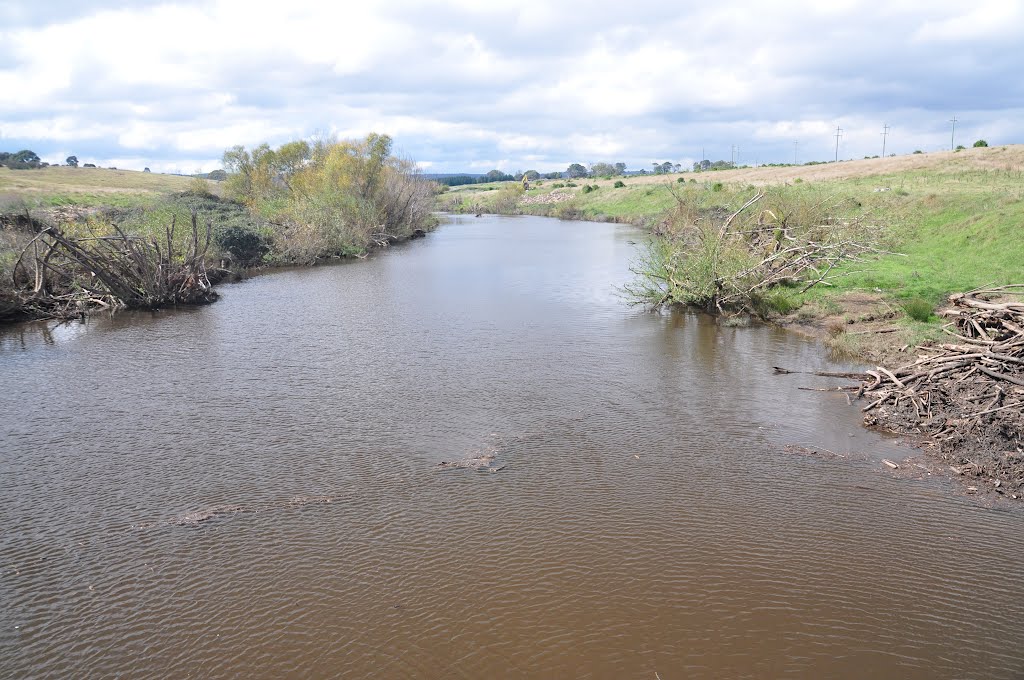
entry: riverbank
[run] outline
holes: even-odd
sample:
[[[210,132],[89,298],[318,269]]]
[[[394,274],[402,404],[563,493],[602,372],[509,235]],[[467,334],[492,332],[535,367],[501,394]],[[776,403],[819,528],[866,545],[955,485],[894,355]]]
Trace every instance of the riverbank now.
[[[4,269],[0,290],[0,324],[39,320],[65,320],[83,317],[95,311],[122,308],[156,308],[213,303],[220,297],[214,287],[225,282],[236,282],[256,274],[298,267],[307,267],[345,258],[362,259],[374,250],[425,236],[435,222],[402,235],[383,235],[363,246],[294,260],[271,251],[271,240],[259,226],[261,221],[242,205],[221,199],[214,194],[185,192],[162,197],[130,208],[96,207],[68,204],[57,207],[32,209],[22,213],[0,213],[0,269]]]
[[[15,171],[0,167],[0,322],[39,318],[70,319],[97,309],[158,307],[209,302],[217,298],[212,285],[256,269],[285,266],[307,266],[338,258],[365,257],[368,252],[404,240],[421,237],[438,225],[431,211],[434,184],[417,177],[411,162],[390,155],[390,138],[372,135],[361,141],[309,144],[299,141],[274,150],[256,148],[257,163],[246,149],[237,146],[224,155],[240,167],[222,183],[198,177],[157,176],[147,172],[57,167]],[[344,182],[329,175],[344,167]]]
[[[873,362],[895,362],[912,347],[941,337],[939,318],[934,314],[950,293],[1024,281],[1024,244],[1019,225],[1024,223],[1024,145],[1014,145],[807,166],[749,168],[726,171],[534,182],[526,193],[512,183],[456,187],[439,198],[446,209],[464,213],[501,212],[542,215],[560,218],[632,223],[657,230],[682,194],[698,198],[707,209],[729,213],[764,187],[805,202],[825,201],[846,206],[848,212],[874,221],[882,227],[882,253],[868,261],[837,267],[828,284],[805,291],[780,289],[775,309],[766,310],[771,319],[823,339],[835,352]]]
[[[738,215],[750,199],[767,191],[791,206],[843,205],[840,218],[826,218],[821,224],[860,220],[879,226],[878,253],[836,266],[828,283],[808,290],[778,285],[756,312],[764,319],[821,340],[836,355],[887,368],[904,378],[944,355],[943,343],[957,342],[944,326],[958,318],[947,311],[951,294],[1024,282],[1024,243],[1019,226],[1024,223],[1024,146],[1008,146],[801,167],[751,169],[670,175],[535,183],[527,192],[509,185],[461,187],[444,196],[449,209],[478,213],[490,211],[548,215],[568,219],[628,222],[648,226],[655,248],[678,237],[679,217],[668,217],[682,201],[699,207],[688,211],[684,224],[695,224],[710,215],[723,224],[727,215]],[[1019,410],[1015,406],[1021,377],[1011,370],[1005,386],[983,372],[966,370],[960,377],[968,388],[935,385],[924,391],[936,397],[935,411],[914,406],[916,397],[901,399],[887,407],[882,401],[867,411],[865,425],[928,440],[925,445],[950,464],[950,471],[966,480],[963,488],[971,493],[991,492],[1024,498],[1024,461]],[[758,216],[758,224],[770,226],[786,222],[774,207]],[[1006,366],[1016,367],[1021,357],[1014,352]],[[1020,299],[1010,294],[1000,304]],[[1004,359],[988,357],[985,366]]]

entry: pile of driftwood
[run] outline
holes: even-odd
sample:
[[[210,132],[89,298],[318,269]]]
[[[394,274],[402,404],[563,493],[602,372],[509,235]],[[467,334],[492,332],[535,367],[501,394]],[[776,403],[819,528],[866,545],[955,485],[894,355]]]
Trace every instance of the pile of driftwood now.
[[[951,320],[943,327],[953,342],[920,348],[917,361],[894,370],[882,368],[866,372],[870,379],[863,382],[857,394],[870,402],[863,409],[866,423],[904,434],[926,434],[938,442],[943,456],[961,473],[990,478],[998,491],[1020,496],[1024,484],[1024,304],[1013,298],[1013,293],[1024,293],[1024,284],[955,294],[948,299],[952,306],[939,313]]]
[[[74,318],[96,308],[155,308],[175,304],[201,304],[217,299],[206,270],[206,256],[211,240],[211,227],[209,223],[201,230],[197,215],[193,212],[189,231],[181,244],[176,238],[177,221],[174,217],[161,239],[128,234],[115,224],[110,225],[111,233],[102,235],[72,236],[51,225],[42,227],[22,250],[13,270],[13,287],[0,302],[8,312],[17,307],[22,315],[37,318]]]

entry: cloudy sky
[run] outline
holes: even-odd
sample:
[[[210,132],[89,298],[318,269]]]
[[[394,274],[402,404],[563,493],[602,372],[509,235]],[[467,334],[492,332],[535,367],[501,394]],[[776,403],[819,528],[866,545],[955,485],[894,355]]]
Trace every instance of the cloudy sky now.
[[[952,116],[957,116],[957,144],[984,138],[993,144],[1024,142],[1024,1],[889,1],[825,0],[782,2],[602,0],[491,1],[487,0],[354,2],[226,0],[200,2],[140,0],[1,0],[0,17],[0,150],[33,149],[48,162],[62,162],[69,153],[104,166],[186,172],[215,169],[226,146],[282,142],[324,133],[353,138],[373,131],[391,134],[397,148],[429,172],[564,169],[570,162],[622,161],[635,170],[665,159],[687,165],[701,158],[730,159],[736,146],[741,164],[832,159],[840,126],[839,157],[854,158],[881,153],[883,124],[890,126],[886,153],[949,148]]]

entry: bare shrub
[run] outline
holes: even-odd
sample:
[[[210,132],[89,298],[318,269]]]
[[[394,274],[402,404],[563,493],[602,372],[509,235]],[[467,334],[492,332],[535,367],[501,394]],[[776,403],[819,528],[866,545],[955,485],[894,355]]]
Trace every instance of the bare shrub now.
[[[774,190],[771,194],[761,190],[731,210],[707,204],[707,194],[672,190],[678,202],[671,216],[656,230],[656,237],[633,270],[636,278],[625,290],[637,302],[655,305],[679,304],[720,311],[740,310],[754,312],[763,311],[765,295],[776,286],[784,285],[805,291],[817,285],[828,285],[842,263],[863,259],[881,251],[877,249],[882,227],[849,210],[851,206],[816,200],[804,194]]]

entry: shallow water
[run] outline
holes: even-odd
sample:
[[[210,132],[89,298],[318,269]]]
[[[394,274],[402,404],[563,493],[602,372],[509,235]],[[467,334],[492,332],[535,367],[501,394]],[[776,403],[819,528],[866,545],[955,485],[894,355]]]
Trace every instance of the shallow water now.
[[[204,308],[103,318],[52,328],[36,324],[0,332],[0,676],[493,678],[497,677],[652,678],[729,677],[1018,678],[1024,675],[1023,513],[1018,508],[984,507],[955,493],[943,478],[900,479],[878,462],[917,453],[861,428],[844,395],[799,391],[796,386],[832,386],[835,379],[772,375],[771,366],[837,370],[817,344],[769,327],[726,329],[696,315],[646,313],[619,298],[640,235],[627,227],[532,218],[459,219],[429,236],[358,262],[271,274],[221,288],[223,300]],[[492,452],[495,472],[437,467]],[[177,523],[187,512],[221,510],[198,525]],[[830,453],[809,457],[784,450],[792,443]]]

